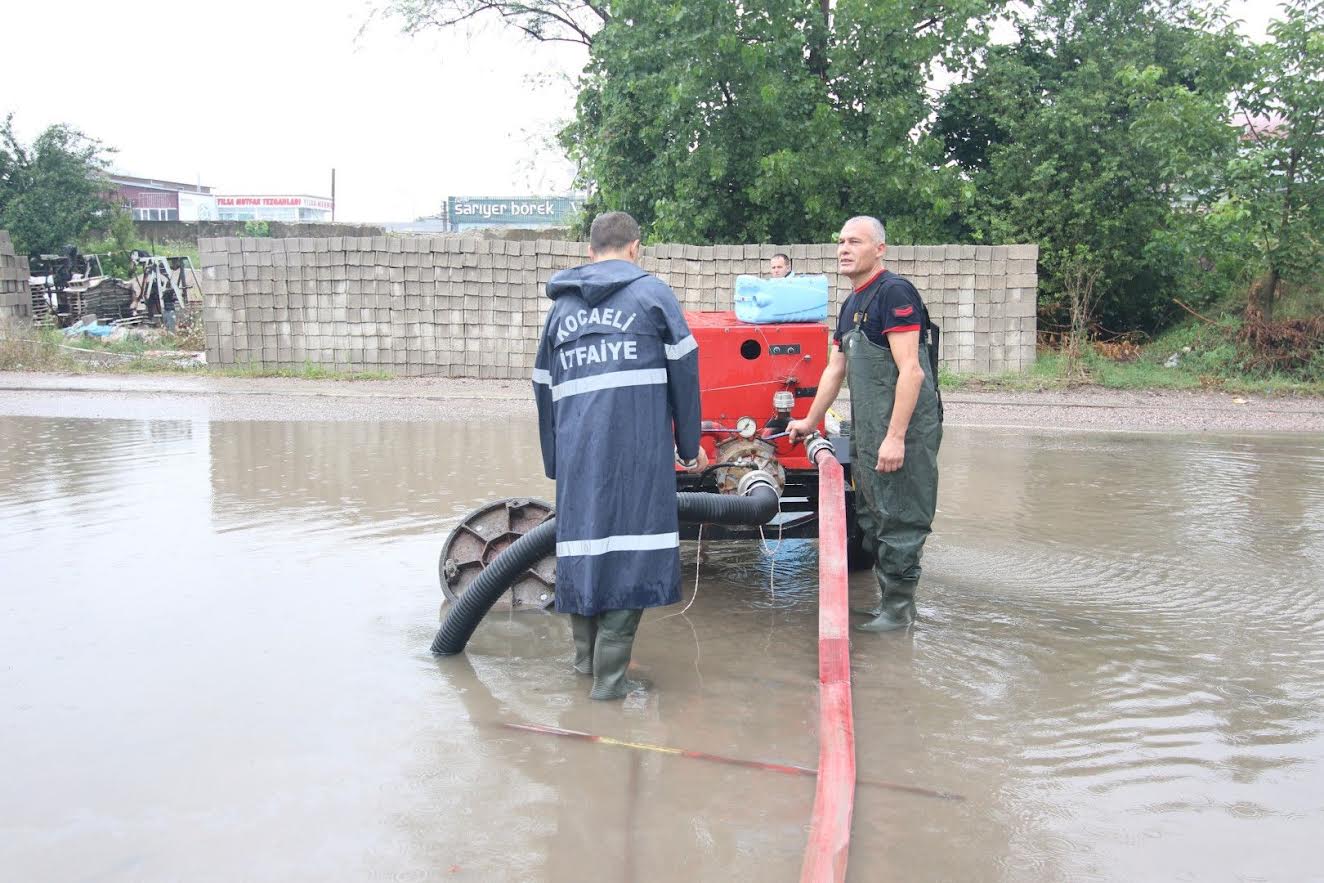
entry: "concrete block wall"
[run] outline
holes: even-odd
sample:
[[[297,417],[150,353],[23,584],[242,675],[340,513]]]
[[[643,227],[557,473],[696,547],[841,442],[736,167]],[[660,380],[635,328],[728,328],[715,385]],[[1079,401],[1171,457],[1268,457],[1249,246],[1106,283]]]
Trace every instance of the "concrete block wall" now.
[[[27,258],[16,256],[9,232],[0,229],[0,319],[29,319],[31,315],[31,296],[29,282],[29,267]]]
[[[992,246],[955,245],[889,246],[885,263],[893,271],[912,280],[941,330],[940,358],[949,369],[962,373],[992,374],[1025,370],[1035,358],[1037,270],[1038,245]],[[737,274],[767,275],[769,259],[777,252],[790,254],[796,274],[825,274],[830,280],[829,324],[834,324],[841,304],[850,294],[850,282],[837,274],[835,244],[805,244],[788,246],[766,245],[695,246],[663,245],[644,249],[640,265],[669,282],[687,310],[730,309]]]
[[[538,337],[550,303],[544,295],[545,284],[556,271],[588,260],[585,243],[548,240],[510,241],[461,236],[353,236],[314,238],[216,238],[199,240],[205,298],[205,326],[209,363],[298,368],[309,362],[336,370],[382,370],[398,375],[526,379],[531,371]],[[942,330],[942,358],[947,367],[965,374],[1024,370],[1034,360],[1037,245],[984,246],[891,246],[887,265],[913,280]],[[850,285],[835,273],[835,246],[817,245],[652,246],[644,249],[640,264],[670,284],[686,310],[730,309],[735,277],[741,273],[764,274],[773,252],[790,253],[797,273],[824,273],[836,284],[830,307],[833,318]]]

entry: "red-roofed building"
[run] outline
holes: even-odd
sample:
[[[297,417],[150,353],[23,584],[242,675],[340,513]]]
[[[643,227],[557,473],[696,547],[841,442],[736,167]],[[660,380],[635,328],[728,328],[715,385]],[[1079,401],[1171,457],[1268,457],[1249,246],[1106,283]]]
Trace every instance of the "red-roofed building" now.
[[[115,188],[115,195],[119,202],[129,210],[136,221],[183,221],[216,220],[218,216],[216,203],[210,187],[164,180],[120,175],[109,175],[110,179]]]

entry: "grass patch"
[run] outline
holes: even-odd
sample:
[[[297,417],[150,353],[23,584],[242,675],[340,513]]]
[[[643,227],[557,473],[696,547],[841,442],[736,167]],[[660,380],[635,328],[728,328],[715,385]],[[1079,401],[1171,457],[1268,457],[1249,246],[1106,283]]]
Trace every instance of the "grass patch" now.
[[[87,336],[73,335],[60,341],[67,347],[94,353],[109,353],[121,355],[140,355],[150,349],[168,349],[172,348],[164,339],[149,341],[142,336],[131,333],[119,340],[108,342]]]
[[[221,376],[247,378],[267,378],[271,377],[316,380],[362,381],[378,381],[395,379],[395,375],[384,371],[340,371],[306,361],[301,368],[276,368],[253,365],[238,365],[208,368],[208,373],[215,376]]]
[[[940,368],[939,379],[940,387],[945,390],[968,391],[993,390],[1020,391],[1036,391],[1065,388],[1072,385],[1068,382],[1065,367],[1065,360],[1058,352],[1046,351],[1040,353],[1035,363],[1023,372],[1010,372],[994,375],[960,374],[950,371],[944,367]]]
[[[201,321],[196,321],[193,328],[181,328],[175,333],[169,333],[159,329],[144,327],[127,327],[118,339],[112,340],[86,335],[75,334],[67,336],[60,330],[45,329],[40,332],[41,339],[66,349],[91,354],[108,354],[128,356],[142,356],[149,352],[168,351],[183,355],[202,351],[205,347],[201,332]]]
[[[15,371],[78,372],[84,370],[84,366],[75,355],[60,346],[62,334],[51,329],[41,329],[14,322],[2,322],[0,326],[0,370]]]
[[[991,376],[954,374],[943,368],[938,379],[943,389],[1029,391],[1087,386],[1121,390],[1208,390],[1267,395],[1324,395],[1324,348],[1295,373],[1246,371],[1236,341],[1243,324],[1239,315],[1223,315],[1211,324],[1195,320],[1176,326],[1140,348],[1138,356],[1130,361],[1116,361],[1091,350],[1082,359],[1087,378],[1084,382],[1068,380],[1065,357],[1055,350],[1041,350],[1034,365],[1024,372]]]

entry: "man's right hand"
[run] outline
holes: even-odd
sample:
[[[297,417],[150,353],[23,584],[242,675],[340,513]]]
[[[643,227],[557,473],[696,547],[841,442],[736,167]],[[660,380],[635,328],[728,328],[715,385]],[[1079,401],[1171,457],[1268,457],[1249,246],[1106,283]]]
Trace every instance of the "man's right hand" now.
[[[690,473],[702,473],[709,465],[709,458],[704,448],[700,445],[698,449],[698,453],[693,467],[689,467],[686,471]]]
[[[803,418],[790,421],[787,425],[787,430],[790,441],[794,444],[811,435],[816,431],[816,425],[807,418]]]

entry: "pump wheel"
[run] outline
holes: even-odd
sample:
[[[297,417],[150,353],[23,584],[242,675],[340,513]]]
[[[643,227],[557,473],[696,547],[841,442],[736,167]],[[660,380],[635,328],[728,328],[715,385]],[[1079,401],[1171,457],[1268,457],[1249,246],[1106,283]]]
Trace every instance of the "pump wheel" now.
[[[485,505],[467,514],[447,538],[439,558],[439,575],[441,588],[447,602],[454,602],[507,547],[553,515],[553,506],[546,501],[529,498],[509,498]],[[554,604],[555,552],[540,559],[522,573],[497,603],[513,610],[545,610]]]

